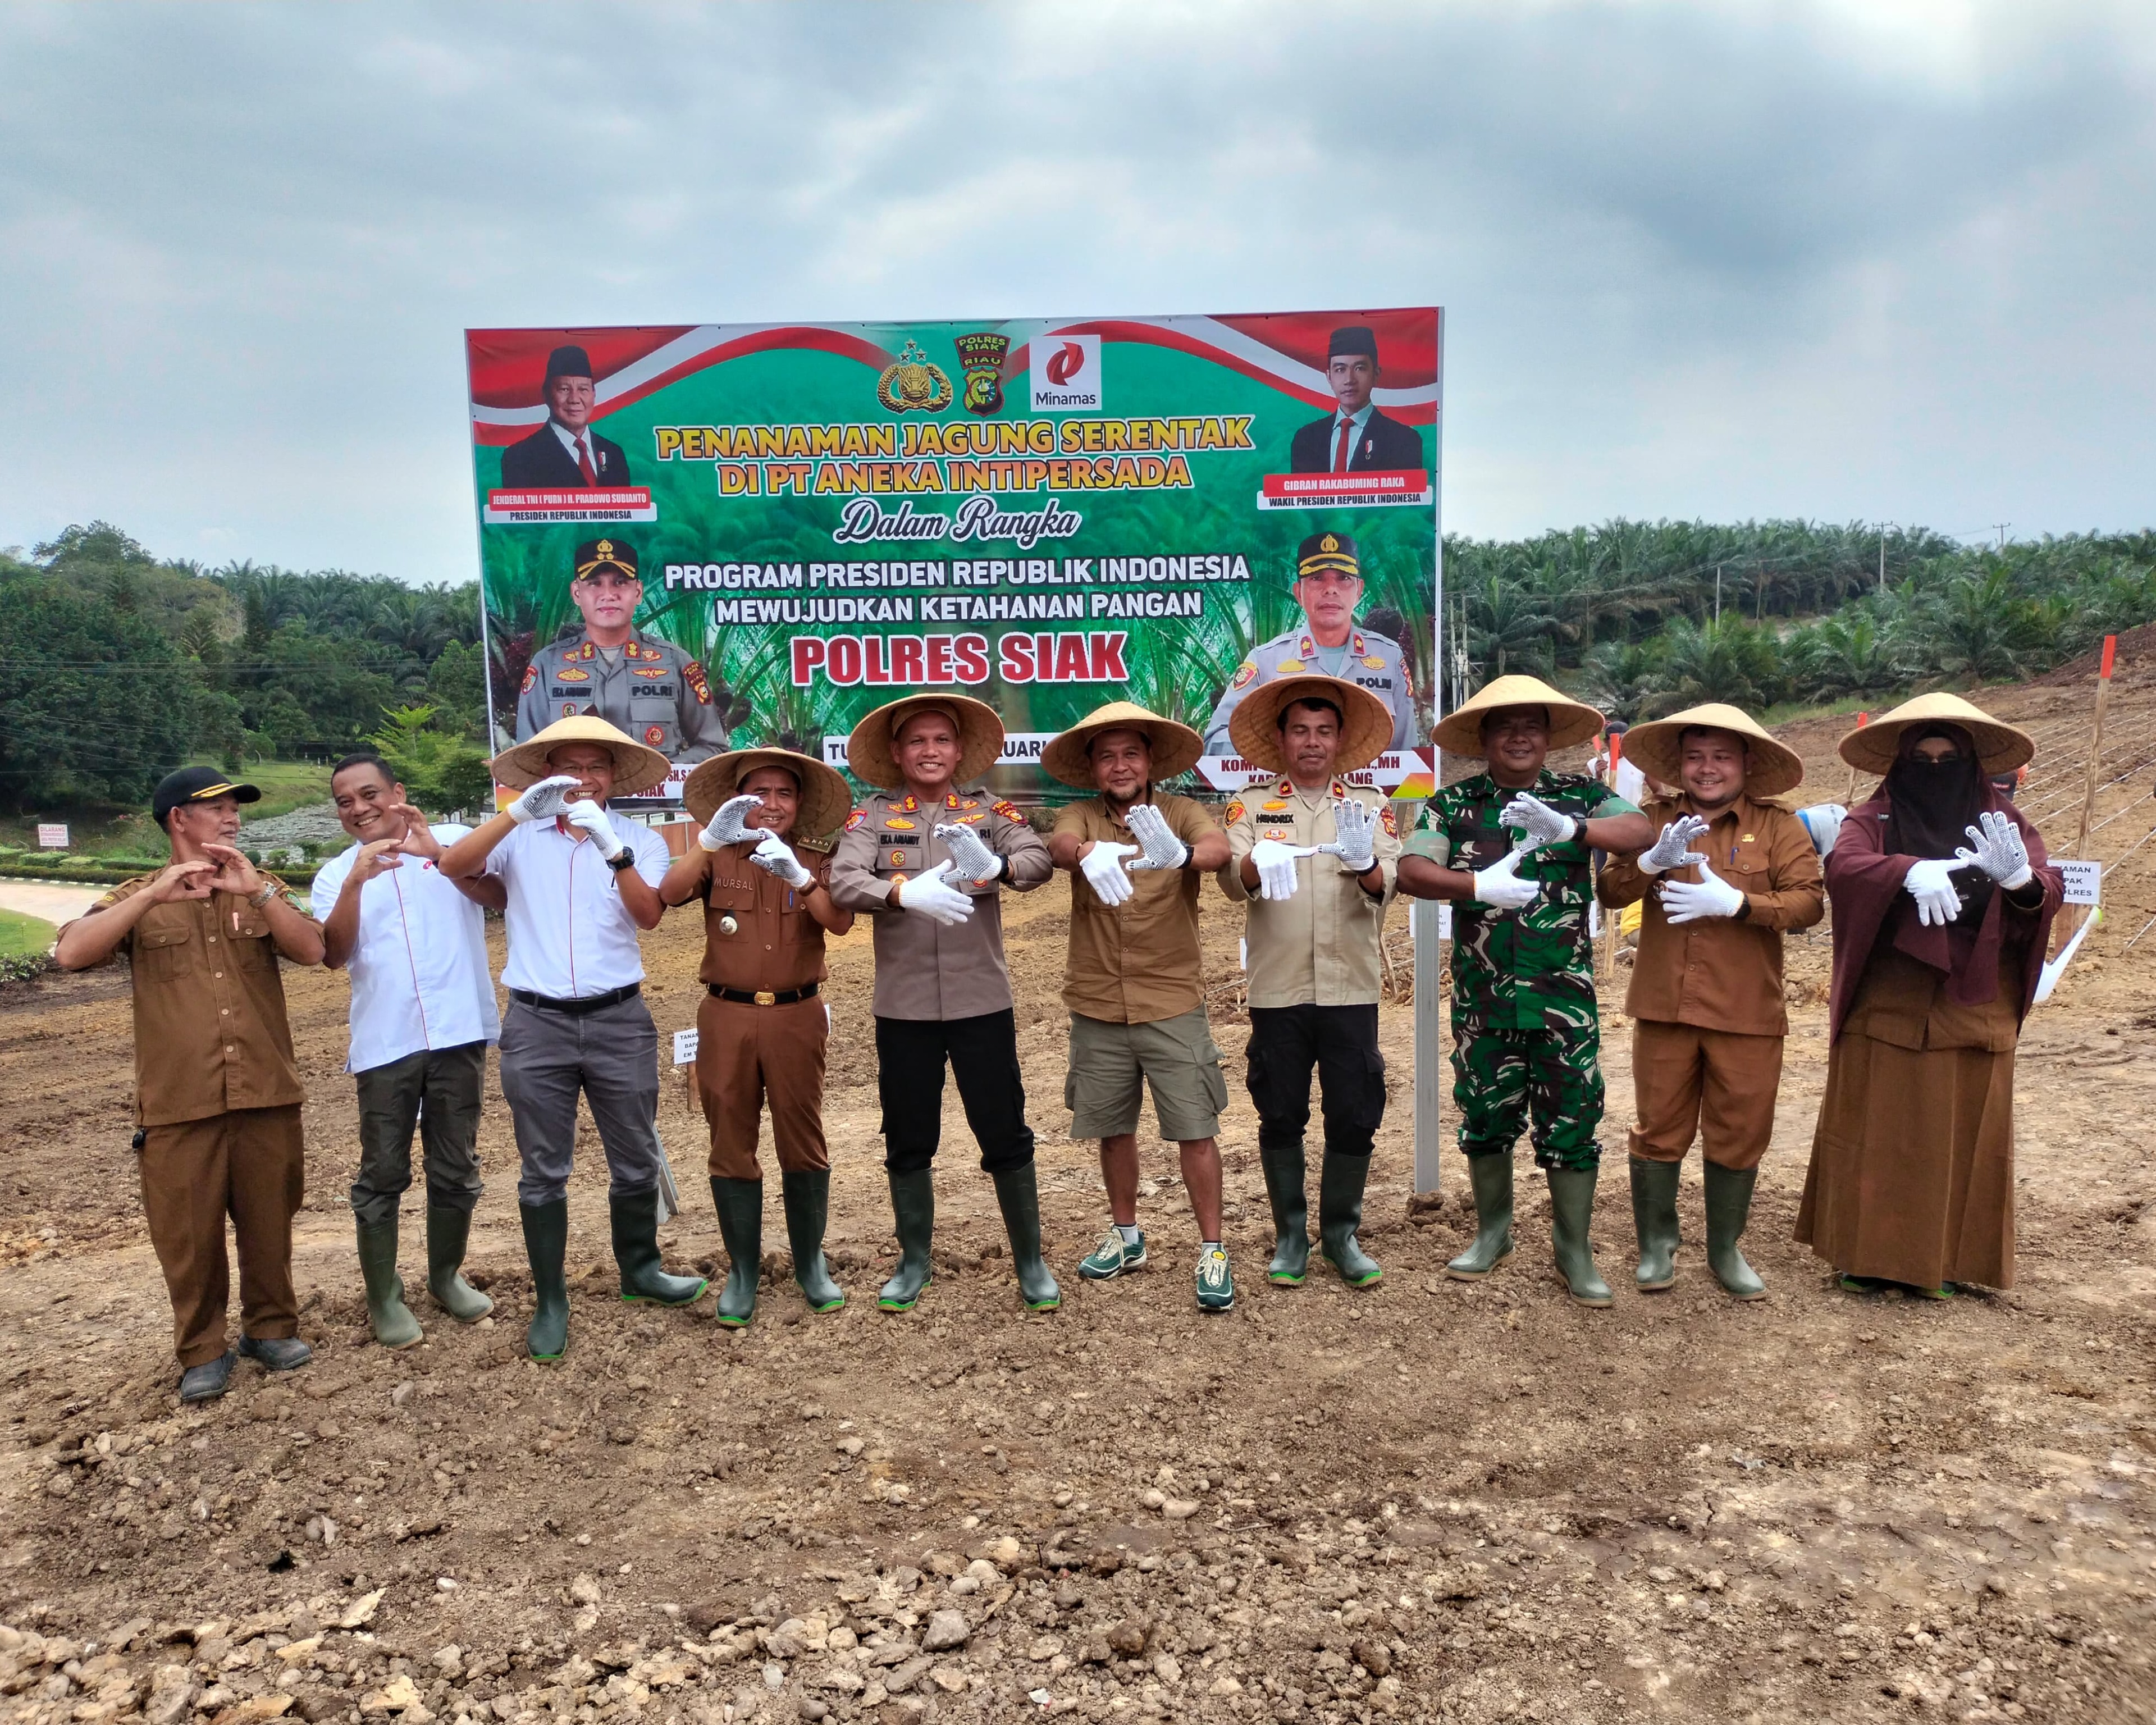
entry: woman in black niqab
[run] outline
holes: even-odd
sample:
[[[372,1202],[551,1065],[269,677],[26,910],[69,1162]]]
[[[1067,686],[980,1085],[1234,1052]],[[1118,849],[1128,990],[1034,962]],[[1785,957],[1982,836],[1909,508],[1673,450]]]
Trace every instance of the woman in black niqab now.
[[[1967,830],[1983,812],[1994,806],[1995,792],[1983,769],[1974,739],[1964,727],[1936,721],[1912,728],[1900,738],[1897,757],[1883,783],[1891,806],[1885,849],[1891,854],[1922,859],[1950,860],[1971,844]],[[1965,929],[1981,916],[1996,886],[1980,869],[1963,868],[1953,876],[1960,906],[1954,924]],[[1951,744],[1951,752],[1919,752],[1918,746],[1929,738]]]

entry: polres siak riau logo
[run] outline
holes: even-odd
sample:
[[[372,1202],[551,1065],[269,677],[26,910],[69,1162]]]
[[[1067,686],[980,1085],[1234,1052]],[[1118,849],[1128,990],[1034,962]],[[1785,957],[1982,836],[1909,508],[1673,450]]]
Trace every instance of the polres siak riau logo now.
[[[1098,411],[1102,407],[1101,337],[1097,334],[1044,334],[1030,343],[1031,407],[1037,411]]]
[[[995,413],[1004,405],[1004,397],[999,373],[1011,343],[1009,336],[993,333],[973,333],[953,338],[963,370],[962,404],[970,413],[984,415]]]

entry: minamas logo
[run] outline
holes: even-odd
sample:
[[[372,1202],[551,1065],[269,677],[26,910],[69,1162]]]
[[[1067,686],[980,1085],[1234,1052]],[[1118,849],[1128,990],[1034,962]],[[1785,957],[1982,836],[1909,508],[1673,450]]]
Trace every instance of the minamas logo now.
[[[1048,335],[1035,339],[1030,349],[1031,407],[1036,411],[1099,411],[1102,405],[1101,371],[1101,337],[1098,335]]]

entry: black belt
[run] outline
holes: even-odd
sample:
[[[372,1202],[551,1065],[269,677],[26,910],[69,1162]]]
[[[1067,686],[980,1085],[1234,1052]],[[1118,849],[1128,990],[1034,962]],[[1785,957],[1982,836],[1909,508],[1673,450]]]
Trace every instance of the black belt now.
[[[711,997],[726,1002],[765,1006],[789,1004],[814,998],[819,991],[819,984],[813,983],[799,988],[784,991],[745,991],[724,988],[716,985],[707,985],[707,992]]]
[[[542,996],[532,992],[513,988],[509,991],[512,1000],[534,1009],[572,1014],[587,1014],[637,997],[641,992],[640,982],[594,996],[562,999]]]

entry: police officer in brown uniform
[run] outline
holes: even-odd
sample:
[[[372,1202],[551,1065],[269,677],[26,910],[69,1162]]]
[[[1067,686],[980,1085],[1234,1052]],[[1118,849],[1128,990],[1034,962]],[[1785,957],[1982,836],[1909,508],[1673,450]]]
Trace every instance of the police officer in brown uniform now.
[[[173,863],[162,872],[119,886],[61,931],[54,957],[63,969],[86,969],[125,950],[131,961],[141,1186],[146,1216],[172,1304],[183,1400],[206,1401],[224,1393],[236,1357],[225,1345],[228,1276],[223,1224],[231,1216],[239,1262],[243,1332],[237,1349],[275,1373],[305,1365],[311,1350],[296,1337],[298,1307],[290,1271],[291,1221],[303,1196],[302,1085],[295,1063],[277,959],[311,966],[323,961],[323,935],[279,881],[260,875],[237,846],[239,803],[259,800],[255,787],[229,783],[215,768],[187,768],[169,775],[155,789],[152,814],[168,834]]]
[[[931,1164],[938,1146],[945,1068],[948,1062],[998,1196],[1023,1297],[1036,1311],[1060,1305],[1060,1290],[1042,1260],[1034,1136],[1025,1120],[1013,998],[1001,939],[999,890],[1031,891],[1053,873],[1048,848],[1014,806],[956,788],[979,778],[1001,756],[1004,729],[993,708],[965,696],[919,694],[872,711],[850,733],[848,761],[856,778],[883,788],[853,812],[834,858],[830,892],[840,907],[873,914],[876,971],[874,998],[883,1132],[901,1265],[878,1296],[882,1310],[910,1311],[929,1281],[934,1210]]]
[[[829,844],[850,812],[850,792],[839,773],[811,757],[777,747],[736,751],[701,763],[684,787],[687,809],[706,825],[661,883],[659,896],[670,906],[702,898],[707,946],[699,974],[707,990],[698,1012],[697,1082],[711,1131],[710,1183],[732,1271],[717,1301],[719,1322],[745,1325],[753,1314],[761,1270],[762,1177],[757,1154],[761,1114],[768,1097],[794,1276],[814,1310],[836,1311],[846,1297],[828,1273],[822,1250],[829,1203],[829,1163],[821,1115],[829,1015],[819,992],[828,974],[824,935],[847,933],[855,918],[829,896]]]

